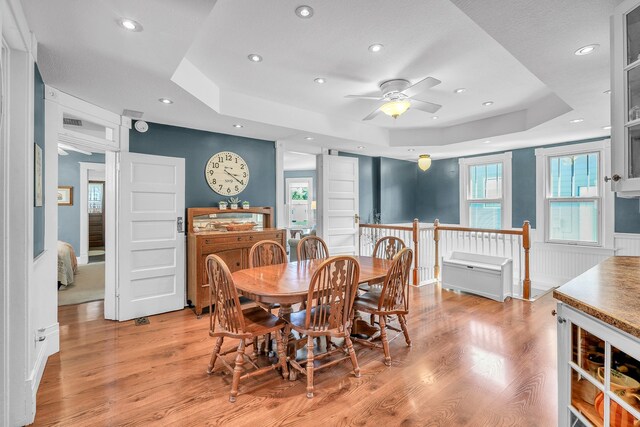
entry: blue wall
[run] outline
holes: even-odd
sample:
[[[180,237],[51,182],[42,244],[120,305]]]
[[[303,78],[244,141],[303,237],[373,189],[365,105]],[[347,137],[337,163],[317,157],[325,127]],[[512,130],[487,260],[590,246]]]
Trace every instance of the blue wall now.
[[[443,223],[459,224],[459,175],[458,158],[433,161],[431,168],[427,171],[418,175],[417,198],[417,217],[424,222],[432,222],[437,218]],[[512,151],[512,227],[521,227],[524,220],[529,220],[535,229],[536,223],[536,165],[535,148],[525,148]],[[635,199],[624,199],[615,197],[615,232],[640,233],[640,216],[639,201]],[[596,141],[604,138],[591,139],[543,146],[550,147]]]
[[[104,164],[105,160],[104,154],[97,154],[87,155],[72,151],[68,151],[69,154],[65,156],[58,156],[58,186],[73,186],[73,205],[69,206],[58,206],[58,240],[64,241],[70,243],[73,247],[76,254],[80,257],[80,166],[79,162],[92,163],[100,163]]]
[[[45,119],[44,114],[45,107],[44,94],[44,82],[36,64],[35,68],[34,85],[34,141],[42,150],[43,202],[43,206],[36,207],[34,198],[33,225],[33,254],[34,258],[44,251],[45,217],[44,203],[46,202],[45,197],[44,185],[45,167],[45,146],[44,133],[45,135],[44,122]]]
[[[400,223],[411,222],[416,216],[416,203],[415,190],[417,186],[417,174],[418,168],[416,163],[406,161],[381,157],[380,160],[380,207],[382,223]]]
[[[217,194],[209,186],[205,180],[204,173],[206,163],[211,156],[220,151],[232,151],[244,158],[250,168],[250,180],[245,190],[236,197],[250,202],[252,206],[264,206],[275,207],[276,202],[275,167],[275,142],[254,139],[153,123],[149,123],[149,130],[144,134],[134,130],[130,131],[130,152],[185,158],[185,183],[186,187],[185,202],[186,208],[216,206],[219,200],[227,200],[228,197]]]

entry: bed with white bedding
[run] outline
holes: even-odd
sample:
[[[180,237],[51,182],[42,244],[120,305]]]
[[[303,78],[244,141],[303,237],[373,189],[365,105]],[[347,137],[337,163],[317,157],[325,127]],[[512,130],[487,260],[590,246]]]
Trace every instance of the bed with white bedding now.
[[[66,286],[74,282],[74,275],[77,271],[77,259],[73,247],[68,243],[62,241],[58,241],[57,250],[58,248],[58,282],[62,285]]]

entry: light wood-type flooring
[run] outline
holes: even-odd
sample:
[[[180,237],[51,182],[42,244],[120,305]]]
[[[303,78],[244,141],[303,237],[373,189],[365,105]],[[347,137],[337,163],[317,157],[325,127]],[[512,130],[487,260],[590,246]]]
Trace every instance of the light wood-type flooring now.
[[[37,396],[36,425],[85,426],[155,426],[244,425],[256,427],[273,425],[374,426],[553,426],[557,425],[556,324],[550,313],[556,304],[549,293],[532,304],[515,299],[502,304],[484,298],[445,291],[434,285],[411,290],[411,305],[408,320],[413,347],[407,348],[401,336],[391,343],[392,367],[384,366],[382,351],[356,346],[362,377],[354,378],[349,362],[315,373],[315,398],[306,399],[304,375],[294,382],[283,380],[273,372],[240,383],[240,394],[235,405],[228,402],[231,376],[218,366],[215,374],[209,377],[205,371],[215,341],[208,336],[208,316],[197,319],[190,309],[150,317],[150,325],[135,326],[133,321],[118,323],[102,319],[102,301],[60,308],[61,352],[49,359]]]

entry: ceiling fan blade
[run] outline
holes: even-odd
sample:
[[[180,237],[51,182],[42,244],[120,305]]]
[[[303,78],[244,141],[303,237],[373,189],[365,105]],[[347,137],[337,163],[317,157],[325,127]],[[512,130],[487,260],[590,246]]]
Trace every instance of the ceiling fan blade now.
[[[69,151],[73,151],[78,152],[82,154],[88,155],[92,155],[93,154],[89,151],[86,151],[75,147],[73,146],[61,143],[58,143],[58,148],[62,148],[64,150]]]
[[[403,93],[409,97],[412,97],[424,91],[441,83],[441,81],[432,77],[428,77],[413,85],[403,91]]]
[[[381,113],[380,107],[379,105],[376,109],[364,118],[361,120],[366,121],[371,120]]]
[[[380,100],[382,98],[379,96],[370,96],[352,95],[346,95],[345,98],[356,99],[376,100]]]
[[[434,113],[438,111],[442,106],[438,104],[422,101],[415,99],[411,99],[411,107],[419,110],[431,113]]]

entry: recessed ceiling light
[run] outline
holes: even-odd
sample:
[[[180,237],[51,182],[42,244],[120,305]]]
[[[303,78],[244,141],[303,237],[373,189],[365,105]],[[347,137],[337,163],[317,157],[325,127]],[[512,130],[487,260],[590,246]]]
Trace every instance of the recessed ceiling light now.
[[[164,104],[173,104],[173,101],[171,99],[165,98],[159,98],[158,101]]]
[[[233,124],[233,127],[236,128],[242,128],[245,127],[241,124]]]
[[[599,44],[592,44],[590,45],[584,46],[575,51],[574,54],[580,56],[587,55],[593,53],[599,46]]]
[[[298,17],[305,19],[311,18],[313,16],[314,10],[309,6],[303,5],[295,9],[295,12]]]
[[[454,90],[454,93],[458,94],[461,93],[466,92],[466,88],[458,88]]]
[[[605,130],[609,130],[611,129],[611,125],[607,125],[609,126],[604,126],[601,128]]]
[[[414,152],[416,150],[411,148],[406,151],[410,152]]]
[[[568,122],[572,124],[580,123],[584,121],[584,119],[580,118],[576,118],[578,119],[573,119]]]
[[[249,60],[253,62],[261,62],[263,59],[260,55],[256,54],[249,54],[248,57]]]
[[[366,148],[364,147],[366,146],[359,146],[357,148],[361,150]]]
[[[143,30],[143,28],[141,24],[136,21],[127,18],[123,18],[118,21],[119,25],[123,27],[125,29],[132,32],[139,32]]]
[[[436,120],[440,117],[438,116],[432,116],[433,121],[434,120]]]
[[[381,44],[373,44],[369,46],[368,50],[373,53],[377,53],[381,51],[382,50],[384,46]]]
[[[315,78],[314,81],[315,82],[319,84],[324,84],[326,81],[326,79],[319,77],[317,78]]]
[[[314,138],[310,136],[308,136],[304,138],[306,139],[304,140],[312,141],[310,140],[314,140]]]
[[[492,101],[485,101],[487,102],[483,102],[482,105],[485,106],[490,106],[494,104],[494,102]]]
[[[490,140],[486,140],[482,142],[485,144],[488,144],[492,142]]]
[[[611,90],[609,89],[607,90],[606,90],[602,93],[607,94],[609,94],[607,95],[611,94]]]

